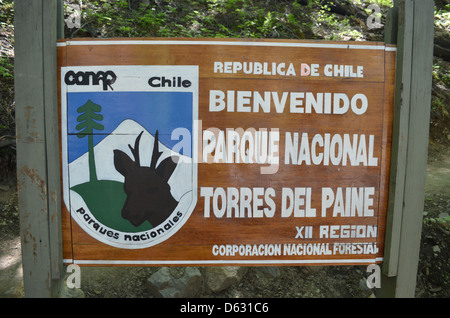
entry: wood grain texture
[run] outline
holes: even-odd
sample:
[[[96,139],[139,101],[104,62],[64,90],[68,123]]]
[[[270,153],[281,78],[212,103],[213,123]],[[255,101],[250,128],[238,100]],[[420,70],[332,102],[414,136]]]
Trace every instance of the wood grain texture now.
[[[279,136],[279,164],[275,174],[261,174],[262,164],[230,163],[205,163],[200,160],[198,167],[197,205],[189,219],[176,234],[165,241],[149,248],[129,250],[108,246],[91,237],[71,218],[67,208],[63,209],[64,258],[70,261],[92,261],[91,265],[98,261],[126,261],[122,265],[200,265],[261,265],[345,264],[355,264],[381,262],[383,257],[386,213],[388,198],[390,157],[392,134],[395,51],[386,50],[383,43],[295,41],[248,41],[254,45],[225,45],[221,42],[240,44],[239,40],[211,40],[215,45],[196,44],[197,39],[178,45],[171,43],[167,45],[161,39],[132,39],[149,42],[124,45],[128,40],[116,39],[113,45],[101,45],[84,40],[60,42],[58,66],[127,65],[199,65],[199,86],[198,117],[200,121],[198,158],[202,159],[202,134],[208,129],[223,130],[277,129]],[[373,136],[373,155],[379,162],[374,166],[285,164],[285,146],[287,133],[298,135],[300,141],[303,133],[307,133],[310,143],[315,135],[352,136],[364,137],[368,146],[369,136]],[[199,194],[206,187],[229,189],[254,188],[273,189],[274,217],[248,217],[248,210],[245,217],[216,217],[210,204],[210,217],[205,217],[205,198]],[[344,114],[293,113],[290,109],[290,94],[312,92],[312,94],[339,93],[352,97],[363,93],[368,99],[368,110],[361,115],[349,111]],[[322,189],[328,187],[337,192],[337,188],[364,187],[374,188],[373,205],[374,215],[369,217],[331,217],[332,209],[328,210],[327,217],[321,217]],[[264,96],[264,92],[287,94],[286,106],[282,112],[277,112],[273,100],[269,112],[210,111],[210,90],[251,92],[250,105],[254,101],[255,91]],[[303,255],[283,255],[288,244],[318,244],[331,250],[335,243],[376,243],[379,251],[375,254]],[[296,72],[294,76],[214,72],[214,62],[266,62],[269,68],[274,63],[292,64]],[[281,217],[283,188],[311,188],[310,206],[316,209],[316,217]],[[368,238],[319,238],[320,225],[377,226],[377,236]],[[240,256],[212,255],[213,245],[252,245],[268,248],[267,254],[273,253],[267,245],[280,246],[282,255]],[[364,66],[364,78],[328,77],[323,74],[325,64]],[[300,63],[319,64],[320,76],[300,76]],[[296,239],[297,227],[313,226],[313,238]],[[270,208],[269,202],[263,200],[259,209]],[[343,44],[359,48],[334,48]],[[317,44],[329,44],[329,47],[313,47]]]

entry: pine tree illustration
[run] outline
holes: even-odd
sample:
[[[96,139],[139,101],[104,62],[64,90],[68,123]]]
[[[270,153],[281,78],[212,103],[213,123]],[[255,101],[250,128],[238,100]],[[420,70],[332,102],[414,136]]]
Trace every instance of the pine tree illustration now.
[[[76,130],[79,131],[77,135],[79,139],[80,138],[88,137],[89,166],[90,182],[94,182],[98,180],[97,177],[96,170],[94,153],[93,134],[94,129],[98,131],[104,130],[104,126],[97,121],[103,121],[103,116],[98,112],[101,112],[101,106],[94,103],[89,99],[85,104],[77,109],[77,112],[82,114],[77,117],[77,121],[81,123],[76,126]]]

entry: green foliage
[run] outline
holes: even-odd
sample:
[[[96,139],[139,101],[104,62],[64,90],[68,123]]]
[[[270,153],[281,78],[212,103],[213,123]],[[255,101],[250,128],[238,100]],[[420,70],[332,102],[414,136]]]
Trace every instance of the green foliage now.
[[[393,7],[392,0],[352,0],[353,3],[358,4],[375,4],[386,7]]]
[[[287,2],[259,0],[254,1],[234,0],[212,0],[190,1],[171,0],[158,2],[152,0],[149,5],[141,5],[133,10],[127,1],[119,0],[98,0],[96,1],[88,1],[88,5],[82,11],[82,29],[78,31],[67,30],[69,38],[74,32],[76,36],[115,37],[231,37],[258,38],[315,38],[311,28],[313,22],[308,14],[309,8],[299,5],[297,1]]]
[[[12,0],[0,0],[0,26],[3,27],[6,25],[13,25],[14,21],[14,1]]]
[[[14,135],[15,131],[14,102],[14,70],[13,59],[10,57],[2,55],[0,57],[0,136],[5,135]],[[3,152],[0,152],[0,163],[3,156]],[[4,151],[9,151],[8,149],[4,149]]]
[[[349,18],[341,18],[331,12],[331,8],[327,2],[313,1],[313,3],[315,2],[318,9],[314,10],[315,14],[316,27],[314,29],[315,34],[322,34],[323,38],[327,40],[339,40],[346,39],[359,40],[363,39],[363,35],[358,29],[352,28],[349,22]]]
[[[17,227],[19,223],[19,216],[17,199],[17,195],[16,195],[11,196],[11,197],[0,200],[0,226]]]
[[[447,110],[447,106],[445,103],[443,98],[439,97],[435,97],[433,98],[432,99],[431,108],[434,113],[438,114],[442,117],[449,117],[449,114]]]
[[[450,4],[448,4],[440,8],[435,7],[434,18],[435,16],[434,23],[436,28],[446,32],[450,32]]]
[[[0,55],[2,59],[1,61],[0,68],[1,68],[0,73],[3,77],[7,73],[12,74],[12,71],[6,72],[4,68],[12,69],[11,64],[5,66],[5,62],[4,58],[7,57],[12,58],[14,54],[13,50],[14,38],[14,0],[0,0],[0,36],[2,40],[0,47]]]
[[[341,16],[332,11],[332,6],[325,0],[291,0],[287,1],[271,0],[201,0],[193,1],[171,0],[152,1],[147,5],[137,5],[142,1],[134,0],[97,0],[93,1],[83,1],[82,16],[82,30],[67,30],[67,37],[76,36],[109,37],[198,37],[235,38],[289,38],[296,39],[363,40],[363,22],[350,15]],[[392,6],[391,0],[348,0],[348,6],[354,8],[358,5],[359,10],[365,14],[363,9],[370,3],[376,3],[382,7],[382,11]]]
[[[447,230],[450,230],[450,217],[447,212],[450,206],[450,202],[447,197],[439,194],[436,194],[425,198],[423,224],[426,225],[436,225],[441,226]]]
[[[11,81],[14,77],[14,66],[11,60],[7,57],[2,56],[1,58],[0,56],[0,76],[4,79],[11,79]]]
[[[5,135],[14,135],[15,131],[14,104],[14,30],[14,0],[0,0],[0,35],[1,39],[0,52],[0,136]],[[10,148],[1,150],[0,155],[0,164],[5,157],[5,153],[11,152]]]
[[[435,63],[433,66],[433,73],[432,71],[433,79],[438,83],[440,83],[444,85],[448,88],[450,88],[450,70],[439,63]]]

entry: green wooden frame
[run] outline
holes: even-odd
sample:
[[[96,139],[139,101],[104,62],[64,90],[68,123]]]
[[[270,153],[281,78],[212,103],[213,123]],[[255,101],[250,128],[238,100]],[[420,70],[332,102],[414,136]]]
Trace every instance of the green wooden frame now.
[[[15,85],[18,187],[24,285],[25,297],[49,297],[54,295],[63,272],[62,259],[60,179],[58,117],[56,40],[63,35],[62,25],[57,16],[62,16],[62,2],[55,0],[16,0],[15,5]]]
[[[394,9],[391,13],[391,23],[386,33],[386,41],[397,44],[396,74],[393,137],[390,179],[390,187],[388,213],[386,231],[384,261],[382,270],[383,278],[378,295],[392,297],[413,297],[415,290],[420,244],[424,199],[424,192],[426,172],[431,97],[434,19],[434,2],[430,0],[396,0]]]

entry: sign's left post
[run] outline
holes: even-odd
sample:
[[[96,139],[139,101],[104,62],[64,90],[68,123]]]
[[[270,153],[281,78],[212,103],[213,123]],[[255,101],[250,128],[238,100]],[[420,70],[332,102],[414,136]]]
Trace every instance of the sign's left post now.
[[[56,41],[62,34],[63,5],[61,0],[16,0],[15,5],[15,91],[17,153],[17,171],[24,287],[26,297],[51,297],[57,295],[63,273],[61,234],[60,181],[57,85],[57,60]]]

